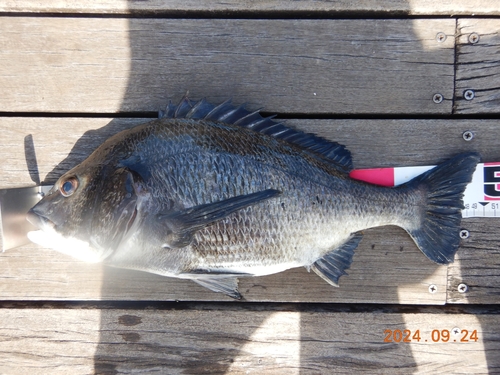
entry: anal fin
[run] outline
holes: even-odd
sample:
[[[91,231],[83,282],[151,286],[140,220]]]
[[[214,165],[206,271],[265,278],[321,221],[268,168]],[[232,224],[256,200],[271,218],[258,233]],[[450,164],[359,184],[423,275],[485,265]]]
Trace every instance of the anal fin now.
[[[362,233],[356,233],[340,247],[331,251],[314,263],[311,268],[315,273],[331,285],[339,287],[338,283],[340,276],[348,274],[344,271],[349,268],[352,262],[355,250],[359,244],[362,238]]]
[[[212,277],[193,278],[192,280],[200,285],[213,291],[223,293],[232,298],[240,300],[242,297],[238,290],[238,278],[234,277],[225,277],[216,276]]]

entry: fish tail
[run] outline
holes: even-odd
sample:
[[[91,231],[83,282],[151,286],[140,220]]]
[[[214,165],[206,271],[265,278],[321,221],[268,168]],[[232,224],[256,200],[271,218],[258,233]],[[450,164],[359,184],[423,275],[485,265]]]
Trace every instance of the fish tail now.
[[[452,262],[460,243],[459,233],[461,229],[460,225],[462,217],[463,201],[463,194],[467,184],[471,181],[473,173],[480,158],[478,153],[463,153],[418,176],[403,186],[425,192],[424,205],[417,216],[411,228],[405,228],[422,252],[431,260],[439,264],[447,264]]]

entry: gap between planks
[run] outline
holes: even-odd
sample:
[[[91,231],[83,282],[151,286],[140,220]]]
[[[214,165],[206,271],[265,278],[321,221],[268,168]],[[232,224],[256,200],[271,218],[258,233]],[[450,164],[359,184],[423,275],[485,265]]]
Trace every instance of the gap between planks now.
[[[438,3],[431,0],[386,0],[375,2],[363,0],[354,2],[347,0],[333,1],[319,0],[309,0],[297,2],[292,2],[284,0],[252,1],[228,0],[213,0],[201,2],[193,0],[177,0],[166,2],[158,0],[143,1],[109,0],[101,0],[98,4],[94,1],[84,0],[77,2],[68,2],[53,0],[41,2],[26,0],[9,1],[4,0],[0,1],[0,12],[29,13],[87,14],[146,15],[189,15],[193,13],[197,15],[203,14],[209,17],[222,17],[230,15],[254,15],[265,16],[269,14],[302,16],[355,16],[359,17],[382,16],[478,16],[500,16],[500,10],[494,0],[443,0]]]

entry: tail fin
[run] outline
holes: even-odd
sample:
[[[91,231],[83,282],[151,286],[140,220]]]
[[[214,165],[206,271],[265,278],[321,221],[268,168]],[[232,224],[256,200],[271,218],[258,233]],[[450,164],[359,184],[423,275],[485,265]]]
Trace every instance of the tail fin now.
[[[431,260],[440,264],[445,264],[453,262],[454,256],[459,246],[460,240],[459,236],[463,205],[463,194],[467,184],[471,181],[472,175],[478,162],[480,162],[480,156],[476,153],[463,153],[418,176],[403,186],[426,191],[427,195],[427,206],[421,217],[420,226],[416,229],[405,228],[423,253]]]

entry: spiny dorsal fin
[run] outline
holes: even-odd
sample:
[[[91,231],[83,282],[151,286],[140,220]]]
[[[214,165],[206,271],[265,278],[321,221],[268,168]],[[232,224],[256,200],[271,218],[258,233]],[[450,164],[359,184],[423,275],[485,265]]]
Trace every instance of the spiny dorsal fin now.
[[[273,120],[274,116],[263,118],[258,111],[251,112],[247,110],[244,104],[239,106],[235,106],[228,100],[216,106],[208,102],[204,99],[197,101],[190,100],[187,96],[184,96],[177,106],[169,102],[164,112],[159,110],[159,118],[177,118],[200,119],[222,122],[237,125],[287,141],[309,151],[314,155],[319,155],[334,163],[344,171],[348,172],[352,170],[352,160],[350,152],[342,145],[325,139],[315,135],[290,128],[279,122]]]

